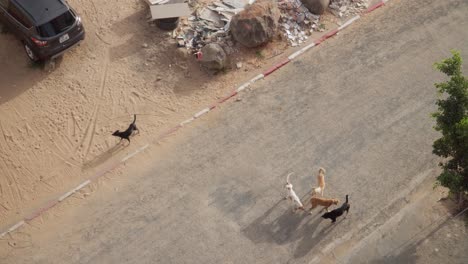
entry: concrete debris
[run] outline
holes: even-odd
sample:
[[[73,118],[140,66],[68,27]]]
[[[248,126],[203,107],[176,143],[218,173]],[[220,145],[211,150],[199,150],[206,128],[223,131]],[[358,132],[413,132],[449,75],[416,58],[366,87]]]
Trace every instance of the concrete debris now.
[[[208,69],[213,70],[221,70],[226,66],[227,62],[227,56],[225,52],[222,47],[218,44],[214,43],[211,43],[203,47],[201,51],[203,55],[202,59],[200,61],[202,65]]]
[[[353,16],[359,13],[368,8],[368,0],[331,0],[330,2],[329,9],[334,15],[340,18]]]
[[[279,0],[278,2],[279,8],[281,12],[280,25],[281,30],[291,46],[298,46],[305,42],[312,33],[318,31],[324,31],[324,30],[319,21],[320,15],[313,14],[309,10],[300,0]],[[329,10],[336,16],[342,18],[346,18],[360,13],[368,7],[368,0],[330,0]]]
[[[281,0],[278,2],[281,13],[280,22],[280,27],[288,41],[291,46],[297,46],[305,42],[314,30],[317,31],[319,30],[319,20],[320,16],[313,14],[304,6],[300,0]]]
[[[243,10],[246,5],[249,4],[249,0],[217,0],[205,6],[194,6],[195,11],[192,16],[188,17],[187,22],[179,29],[177,37],[179,47],[183,42],[185,47],[195,53],[199,52],[206,45],[212,43],[217,43],[223,46],[228,46],[228,43],[233,43],[229,34],[230,26],[230,22],[233,16]],[[229,48],[226,49],[226,53],[235,52],[231,44]]]

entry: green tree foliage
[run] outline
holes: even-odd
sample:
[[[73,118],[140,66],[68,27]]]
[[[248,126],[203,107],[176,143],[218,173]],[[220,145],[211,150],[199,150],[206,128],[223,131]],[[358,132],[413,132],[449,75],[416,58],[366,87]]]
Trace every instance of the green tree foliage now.
[[[442,186],[449,188],[452,193],[460,195],[460,200],[463,195],[468,194],[468,79],[461,73],[462,59],[459,52],[452,51],[453,56],[435,64],[436,69],[447,75],[450,79],[445,82],[435,84],[435,85],[442,97],[437,100],[438,111],[433,114],[436,121],[435,129],[441,133],[442,137],[436,140],[433,145],[433,153],[445,159],[440,164],[443,170],[436,180]]]

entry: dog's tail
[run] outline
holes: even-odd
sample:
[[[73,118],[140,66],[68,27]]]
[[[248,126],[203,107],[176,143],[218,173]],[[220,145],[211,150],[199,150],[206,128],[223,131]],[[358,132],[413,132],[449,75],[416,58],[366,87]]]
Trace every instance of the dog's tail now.
[[[134,114],[134,119],[132,123],[133,124],[135,124],[136,120],[136,114]]]
[[[346,202],[344,203],[348,204],[348,195],[346,195]]]
[[[290,176],[295,172],[292,172],[287,175],[286,183],[289,184],[290,184],[290,180],[289,182]]]

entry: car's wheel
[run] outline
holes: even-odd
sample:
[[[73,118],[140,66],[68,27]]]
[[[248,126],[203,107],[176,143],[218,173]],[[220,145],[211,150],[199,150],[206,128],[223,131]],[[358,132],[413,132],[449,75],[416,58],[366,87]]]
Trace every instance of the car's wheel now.
[[[24,43],[24,48],[27,55],[29,59],[33,62],[37,62],[39,59],[32,49],[28,43]]]
[[[172,30],[176,29],[179,23],[179,18],[177,17],[173,18],[160,19],[156,20],[156,24],[160,29],[167,30]]]

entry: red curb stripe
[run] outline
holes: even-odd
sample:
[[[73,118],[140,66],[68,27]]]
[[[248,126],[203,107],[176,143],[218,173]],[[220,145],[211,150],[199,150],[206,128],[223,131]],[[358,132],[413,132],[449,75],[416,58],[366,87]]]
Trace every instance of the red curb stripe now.
[[[290,60],[289,59],[285,59],[285,60],[272,67],[269,69],[264,73],[263,74],[265,77],[269,75],[283,66],[290,62]]]
[[[232,93],[225,97],[219,100],[218,103],[219,104],[223,103],[229,99],[237,95],[237,91],[233,91]]]
[[[49,201],[46,205],[35,212],[29,217],[26,217],[25,220],[26,221],[28,222],[31,221],[39,216],[46,211],[58,204],[58,200],[51,200],[53,201]]]
[[[335,35],[339,32],[339,29],[338,28],[328,32],[320,38],[313,43],[317,46],[318,45],[319,45],[327,39]]]
[[[378,8],[382,7],[385,3],[381,1],[381,2],[378,3],[368,8],[365,12],[365,14],[367,14],[373,11]]]
[[[333,36],[338,33],[338,29],[335,29],[325,34],[322,38],[325,40]]]
[[[175,132],[180,128],[183,127],[180,124],[167,131],[158,137],[156,141],[158,141],[166,137]]]
[[[321,44],[324,40],[325,39],[321,38],[315,41],[314,42],[315,46],[317,46]]]

